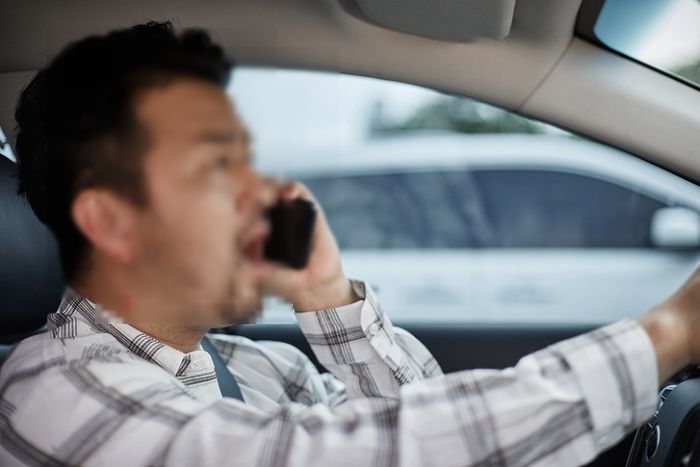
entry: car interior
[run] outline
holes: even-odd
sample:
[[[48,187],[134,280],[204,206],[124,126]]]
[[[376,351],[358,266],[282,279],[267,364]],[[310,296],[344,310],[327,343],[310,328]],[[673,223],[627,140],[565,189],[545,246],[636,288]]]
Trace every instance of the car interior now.
[[[103,0],[57,2],[4,0],[0,5],[0,123],[8,141],[0,141],[5,150],[12,145],[15,106],[22,87],[65,45],[77,39],[148,20],[171,20],[179,28],[196,26],[207,29],[238,65],[331,71],[420,85],[446,93],[468,97],[557,126],[627,152],[678,175],[696,186],[700,181],[700,87],[612,49],[595,34],[594,27],[605,0],[475,0],[470,2],[405,0],[217,0],[202,3],[191,0],[110,2]],[[47,314],[55,310],[63,287],[56,245],[48,230],[36,219],[25,200],[17,196],[13,161],[0,155],[0,361],[4,361],[13,343],[42,330]],[[446,372],[477,368],[507,368],[532,351],[595,328],[599,323],[485,323],[403,322],[397,318],[394,323],[412,333],[428,347]],[[631,451],[630,465],[691,465],[698,428],[697,411],[700,401],[700,385],[679,390],[648,431],[633,434],[589,464],[596,466],[624,465]],[[294,324],[250,324],[216,331],[242,334],[252,339],[285,341],[301,349],[318,364],[302,334]],[[675,379],[695,381],[692,372]]]

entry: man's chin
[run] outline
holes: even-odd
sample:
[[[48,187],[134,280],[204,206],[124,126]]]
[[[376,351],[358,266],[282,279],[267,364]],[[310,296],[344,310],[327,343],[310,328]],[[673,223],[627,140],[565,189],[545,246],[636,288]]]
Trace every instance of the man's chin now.
[[[229,325],[246,324],[255,322],[261,316],[263,305],[262,299],[258,298],[253,300],[248,300],[227,306],[221,311],[221,315],[224,321]]]

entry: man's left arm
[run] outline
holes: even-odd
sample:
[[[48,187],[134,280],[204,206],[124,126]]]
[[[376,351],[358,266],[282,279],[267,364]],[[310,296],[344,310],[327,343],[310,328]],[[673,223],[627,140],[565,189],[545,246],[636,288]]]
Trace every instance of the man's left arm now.
[[[329,227],[323,211],[307,188],[296,181],[285,185],[278,185],[278,202],[290,202],[301,197],[314,205],[317,213],[308,263],[302,270],[296,270],[271,262],[262,266],[265,291],[281,298],[293,305],[301,328],[320,362],[346,385],[346,395],[334,399],[366,397],[398,398],[401,385],[442,373],[436,361],[425,347],[414,337],[405,331],[393,328],[387,317],[383,314],[373,293],[365,283],[348,280],[342,270],[338,245]],[[337,381],[326,380],[327,385],[333,388],[329,391],[335,394]],[[270,184],[279,183],[269,179]]]
[[[348,398],[371,397],[398,398],[400,385],[442,374],[439,364],[421,342],[403,329],[395,328],[383,312],[370,288],[364,282],[352,280],[351,284],[359,300],[343,306],[311,312],[296,313],[298,322],[317,358],[333,375],[344,383]]]

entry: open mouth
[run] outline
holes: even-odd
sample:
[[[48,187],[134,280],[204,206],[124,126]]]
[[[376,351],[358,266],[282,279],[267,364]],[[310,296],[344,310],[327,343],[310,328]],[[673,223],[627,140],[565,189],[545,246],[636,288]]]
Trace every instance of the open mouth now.
[[[264,250],[266,241],[268,236],[269,228],[267,222],[261,222],[247,237],[243,244],[242,252],[245,259],[253,263],[260,263],[264,261]]]
[[[248,243],[244,250],[244,255],[246,259],[252,262],[260,262],[264,259],[263,253],[264,243],[265,237],[261,237],[255,239]]]

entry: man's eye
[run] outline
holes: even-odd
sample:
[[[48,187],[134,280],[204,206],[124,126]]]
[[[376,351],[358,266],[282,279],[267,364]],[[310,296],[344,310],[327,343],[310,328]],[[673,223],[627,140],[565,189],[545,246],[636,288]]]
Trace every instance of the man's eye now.
[[[230,159],[227,155],[222,155],[215,158],[212,163],[212,167],[215,169],[228,169],[228,168],[230,164]]]

